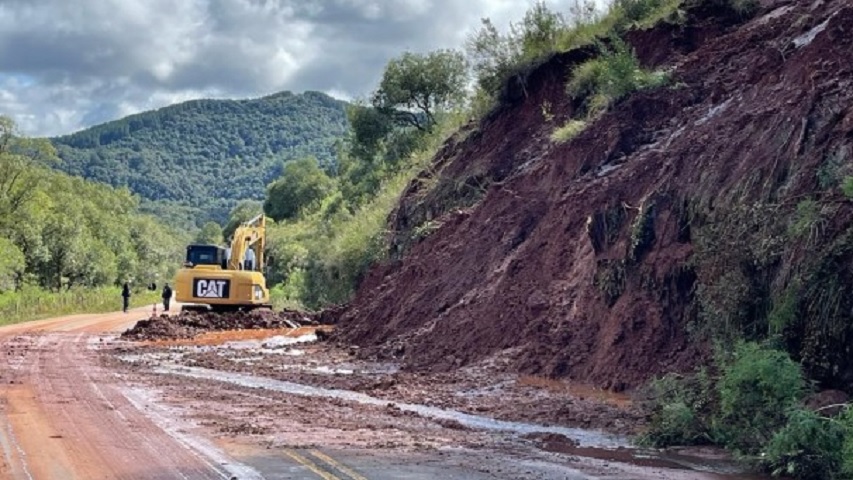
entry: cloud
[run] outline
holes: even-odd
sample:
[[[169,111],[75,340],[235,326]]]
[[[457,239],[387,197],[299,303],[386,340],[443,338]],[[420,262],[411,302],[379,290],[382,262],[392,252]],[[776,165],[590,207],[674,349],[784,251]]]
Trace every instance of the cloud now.
[[[320,90],[348,98],[364,97],[375,87],[388,60],[404,51],[424,52],[438,48],[461,48],[467,35],[479,26],[481,17],[490,17],[499,25],[520,17],[531,3],[506,0],[335,0],[308,2],[301,0],[169,0],[0,0],[0,114],[10,115],[24,132],[31,135],[59,135],[129,114],[194,98],[243,98],[260,96],[282,90]]]

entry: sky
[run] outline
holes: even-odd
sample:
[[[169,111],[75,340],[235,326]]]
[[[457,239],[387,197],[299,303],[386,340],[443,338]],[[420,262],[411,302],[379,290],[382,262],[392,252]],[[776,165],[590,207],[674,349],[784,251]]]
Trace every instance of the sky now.
[[[388,61],[406,51],[425,52],[441,48],[463,48],[465,39],[480,26],[480,18],[489,17],[500,29],[521,18],[533,0],[61,0],[0,0],[0,114],[11,117],[25,136],[51,136],[65,134],[134,113],[197,98],[254,98],[285,90],[298,92],[315,89],[346,100],[366,97],[375,88]],[[567,12],[569,0],[546,1],[556,11]]]

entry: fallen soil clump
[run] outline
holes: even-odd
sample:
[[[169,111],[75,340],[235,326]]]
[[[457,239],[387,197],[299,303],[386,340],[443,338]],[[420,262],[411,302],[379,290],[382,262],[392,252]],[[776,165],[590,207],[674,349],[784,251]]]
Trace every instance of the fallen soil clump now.
[[[314,313],[291,310],[276,312],[268,310],[255,310],[248,312],[233,312],[227,313],[205,312],[184,312],[175,316],[162,315],[139,321],[134,327],[126,331],[121,335],[121,339],[142,341],[186,339],[193,338],[205,332],[231,330],[297,328],[301,326],[319,324]]]

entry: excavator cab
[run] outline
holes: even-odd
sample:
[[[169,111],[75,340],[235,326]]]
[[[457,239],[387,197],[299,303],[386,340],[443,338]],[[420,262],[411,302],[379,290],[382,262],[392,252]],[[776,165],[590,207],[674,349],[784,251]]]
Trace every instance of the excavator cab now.
[[[223,269],[227,268],[226,257],[226,250],[222,247],[214,245],[188,245],[184,267],[191,268],[196,265],[220,265]]]
[[[265,217],[260,215],[237,228],[228,249],[215,245],[204,245],[194,244],[188,246],[185,261],[175,278],[175,301],[185,304],[182,310],[207,310],[222,311],[249,310],[257,308],[271,308],[268,291],[264,275]],[[245,261],[249,257],[253,261]]]

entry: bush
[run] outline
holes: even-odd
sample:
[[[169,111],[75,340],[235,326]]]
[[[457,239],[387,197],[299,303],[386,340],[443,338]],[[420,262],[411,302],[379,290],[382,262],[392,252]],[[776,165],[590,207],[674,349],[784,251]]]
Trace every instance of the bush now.
[[[642,69],[634,53],[626,43],[618,37],[611,39],[610,46],[601,46],[602,53],[600,57],[587,61],[576,68],[567,86],[567,93],[576,99],[583,100],[588,115],[594,115],[606,109],[632,92],[643,89],[657,87],[665,84],[669,80],[664,72],[656,71],[649,71]]]
[[[853,199],[853,176],[845,176],[842,181],[841,189],[846,198]]]
[[[706,420],[713,400],[713,390],[711,380],[703,369],[694,375],[684,377],[672,374],[653,380],[639,394],[644,398],[643,407],[652,412],[648,430],[641,435],[638,441],[642,445],[654,447],[663,447],[677,445],[693,445],[709,443],[710,439]]]
[[[765,457],[763,462],[773,475],[786,475],[802,480],[829,480],[843,477],[839,476],[843,460],[842,449],[845,439],[845,427],[840,421],[822,417],[813,411],[798,409],[789,414],[788,423],[774,435],[765,449]]]
[[[696,412],[682,401],[665,404],[653,418],[649,429],[640,439],[640,444],[656,447],[662,447],[676,445],[692,445],[700,443],[704,437],[705,432]]]
[[[584,130],[587,122],[578,120],[569,120],[566,124],[556,129],[551,136],[551,140],[556,143],[564,143],[570,141]]]
[[[624,29],[633,26],[637,26],[641,28],[647,28],[652,26],[661,20],[669,17],[678,10],[682,0],[615,0],[611,9],[619,15],[619,25]]]
[[[788,412],[797,405],[806,392],[806,387],[800,367],[786,353],[766,348],[754,343],[740,343],[736,348],[731,359],[723,365],[722,376],[719,382],[720,409],[714,420],[715,432],[722,444],[746,454],[755,454],[773,437],[774,433],[786,424]]]
[[[841,472],[843,476],[842,478],[853,478],[853,406],[848,405],[844,413],[839,416],[838,420],[844,428],[845,438],[842,447],[842,459]]]

